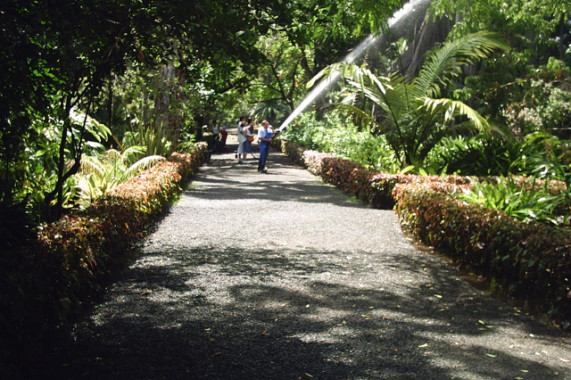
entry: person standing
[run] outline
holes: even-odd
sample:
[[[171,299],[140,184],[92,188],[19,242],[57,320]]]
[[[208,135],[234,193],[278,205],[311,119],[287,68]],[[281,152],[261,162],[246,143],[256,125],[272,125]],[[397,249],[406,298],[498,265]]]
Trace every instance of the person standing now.
[[[251,119],[248,119],[246,125],[242,128],[242,132],[244,135],[246,139],[243,144],[244,146],[243,150],[244,154],[244,159],[246,159],[248,154],[248,153],[254,157],[252,151],[252,143],[254,139],[253,130],[253,125]]]
[[[247,118],[244,116],[242,116],[238,125],[237,129],[238,149],[237,154],[238,162],[241,163],[243,162],[241,161],[246,159],[247,154],[245,151],[245,144],[244,144],[247,140],[247,139],[244,133],[244,128],[246,128],[247,122]]]
[[[212,129],[212,131],[214,139],[214,143],[213,150],[214,152],[218,152],[219,148],[219,142],[220,138],[219,131],[219,127],[218,123],[214,122]]]
[[[226,126],[222,125],[220,133],[221,137],[220,143],[221,141],[220,151],[223,152],[225,151],[227,138],[228,134],[227,129],[226,131]]]
[[[260,150],[259,159],[258,172],[263,173],[267,173],[266,164],[269,152],[269,147],[272,140],[273,133],[273,129],[267,120],[262,120],[262,127],[258,130],[259,150]]]

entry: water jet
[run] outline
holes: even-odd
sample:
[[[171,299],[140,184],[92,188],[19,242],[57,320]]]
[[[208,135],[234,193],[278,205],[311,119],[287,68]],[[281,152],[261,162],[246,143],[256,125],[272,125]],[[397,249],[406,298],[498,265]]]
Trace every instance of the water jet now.
[[[320,81],[285,120],[276,131],[280,132],[287,128],[292,121],[309,107],[315,100],[332,86],[340,77],[340,73],[336,72]],[[388,26],[389,30],[402,21],[417,11],[425,11],[433,0],[412,0],[407,3],[388,20]],[[385,36],[385,32],[378,35],[370,35],[358,44],[350,53],[346,55],[342,62],[353,63],[365,53],[370,47],[379,43]]]

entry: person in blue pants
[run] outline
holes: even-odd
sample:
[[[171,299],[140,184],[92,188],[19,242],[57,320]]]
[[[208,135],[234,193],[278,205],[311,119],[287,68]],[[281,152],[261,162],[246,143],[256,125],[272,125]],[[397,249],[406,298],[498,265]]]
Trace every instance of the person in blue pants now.
[[[269,147],[272,140],[273,133],[273,129],[267,120],[262,120],[262,127],[258,129],[259,151],[259,159],[258,172],[263,173],[268,173],[265,167],[269,152]]]

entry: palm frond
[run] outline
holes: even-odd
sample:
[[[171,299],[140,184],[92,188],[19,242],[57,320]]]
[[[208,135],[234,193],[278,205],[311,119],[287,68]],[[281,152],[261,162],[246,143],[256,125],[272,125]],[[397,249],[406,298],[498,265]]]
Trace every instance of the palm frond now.
[[[123,153],[115,149],[110,149],[106,151],[105,152],[105,159],[114,161],[120,159]]]
[[[102,177],[89,174],[85,175],[79,176],[75,186],[78,190],[78,194],[79,198],[78,201],[79,205],[83,208],[87,208],[94,200],[100,197],[105,194],[108,189],[109,185],[106,177]]]
[[[81,161],[80,173],[85,174],[91,174],[95,175],[99,177],[104,177],[107,169],[103,161],[97,156],[93,156],[83,155]]]
[[[478,32],[448,43],[433,53],[426,61],[417,78],[409,82],[402,74],[396,73],[387,78],[377,76],[368,68],[346,63],[334,64],[323,70],[310,81],[309,85],[313,86],[318,80],[327,79],[331,81],[342,77],[347,85],[345,89],[348,93],[341,104],[336,105],[336,109],[352,116],[361,124],[365,123],[384,134],[393,150],[404,157],[404,163],[421,163],[430,149],[460,121],[464,127],[490,132],[493,127],[478,112],[462,102],[441,97],[442,91],[454,81],[462,72],[463,67],[486,57],[496,50],[508,48],[496,34],[488,32]]]
[[[165,157],[158,155],[154,155],[152,156],[147,156],[139,160],[130,166],[123,174],[123,178],[129,178],[139,173],[139,172],[149,168],[153,166],[157,163],[165,160]]]
[[[425,97],[423,107],[426,107],[430,112],[442,114],[445,123],[449,123],[459,116],[465,116],[471,121],[475,128],[481,131],[489,132],[491,131],[491,127],[487,120],[475,110],[464,103],[460,101],[453,100],[448,98],[432,99],[434,98]]]
[[[407,85],[402,77],[394,76],[390,78],[377,76],[372,72],[369,69],[350,64],[344,64],[343,76],[351,87],[353,91],[360,93],[366,98],[383,110],[387,118],[391,119],[393,124],[398,128],[403,112],[411,107],[408,103],[406,87]]]
[[[144,155],[147,148],[144,146],[138,145],[134,145],[125,149],[121,154],[121,159],[127,166],[131,164],[141,157],[143,155]]]
[[[352,103],[349,96],[346,96],[343,102],[333,104],[326,108],[330,111],[334,111],[346,116],[352,117],[355,124],[360,126],[364,129],[369,130],[374,130],[377,126],[374,119],[371,114],[362,110],[361,108],[354,105]]]
[[[489,56],[494,50],[507,50],[508,46],[503,42],[498,34],[485,31],[468,35],[460,39],[449,42],[427,59],[420,72],[413,82],[415,86],[416,96],[427,95],[425,96],[436,97],[440,96],[441,89],[452,83],[452,82],[461,72],[462,67]]]

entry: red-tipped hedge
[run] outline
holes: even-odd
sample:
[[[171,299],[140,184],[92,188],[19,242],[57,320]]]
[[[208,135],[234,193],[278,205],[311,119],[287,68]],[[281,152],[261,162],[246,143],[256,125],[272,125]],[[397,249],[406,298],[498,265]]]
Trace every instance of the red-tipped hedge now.
[[[334,185],[348,194],[355,196],[363,202],[376,208],[391,209],[395,203],[392,192],[396,184],[419,184],[430,183],[433,188],[442,191],[449,191],[470,186],[470,177],[453,175],[441,177],[437,176],[423,176],[404,174],[398,174],[378,173],[366,168],[361,165],[333,155],[305,149],[298,144],[281,140],[281,150],[297,163],[305,167],[314,174],[321,177],[325,182]]]
[[[72,300],[78,299],[84,291],[95,285],[95,281],[98,276],[109,273],[125,264],[128,259],[130,250],[134,243],[141,238],[155,216],[163,211],[168,205],[173,196],[179,192],[181,182],[192,174],[198,166],[204,162],[203,147],[191,153],[174,153],[168,161],[163,161],[116,187],[103,197],[98,199],[81,215],[68,215],[42,229],[38,235],[38,251],[59,267],[60,276],[58,293]]]
[[[409,230],[421,241],[442,251],[499,283],[510,294],[526,300],[530,300],[544,311],[549,311],[554,318],[571,322],[571,230],[566,227],[559,227],[537,224],[527,224],[501,213],[453,198],[450,194],[472,186],[470,177],[456,176],[424,176],[400,174],[375,173],[353,162],[328,154],[307,150],[297,144],[281,141],[282,151],[316,175],[321,176],[324,181],[336,186],[348,194],[356,196],[365,203],[377,208],[390,208],[394,206],[404,228]],[[557,193],[565,190],[565,183],[553,180],[549,185],[550,191]],[[544,187],[544,181],[529,184],[526,177],[517,177],[517,181],[523,186]]]
[[[536,223],[530,224],[521,222],[502,213],[456,199],[448,194],[437,192],[426,186],[397,185],[393,193],[397,202],[395,209],[404,227],[426,244],[434,247],[463,263],[494,279],[507,290],[509,294],[532,301],[534,305],[551,312],[555,318],[571,321],[571,229],[554,227]]]
[[[194,153],[174,153],[169,161],[165,161],[130,179],[96,202],[84,212],[78,215],[67,215],[56,222],[41,228],[35,242],[2,257],[2,277],[6,279],[4,293],[8,297],[0,299],[0,335],[7,338],[5,347],[0,352],[0,365],[21,359],[13,356],[19,352],[39,350],[40,342],[60,326],[67,326],[70,317],[79,311],[86,297],[98,291],[103,277],[120,269],[128,262],[133,246],[144,234],[156,215],[164,211],[172,197],[179,192],[181,182],[187,179],[204,160],[203,147],[199,147]]]

